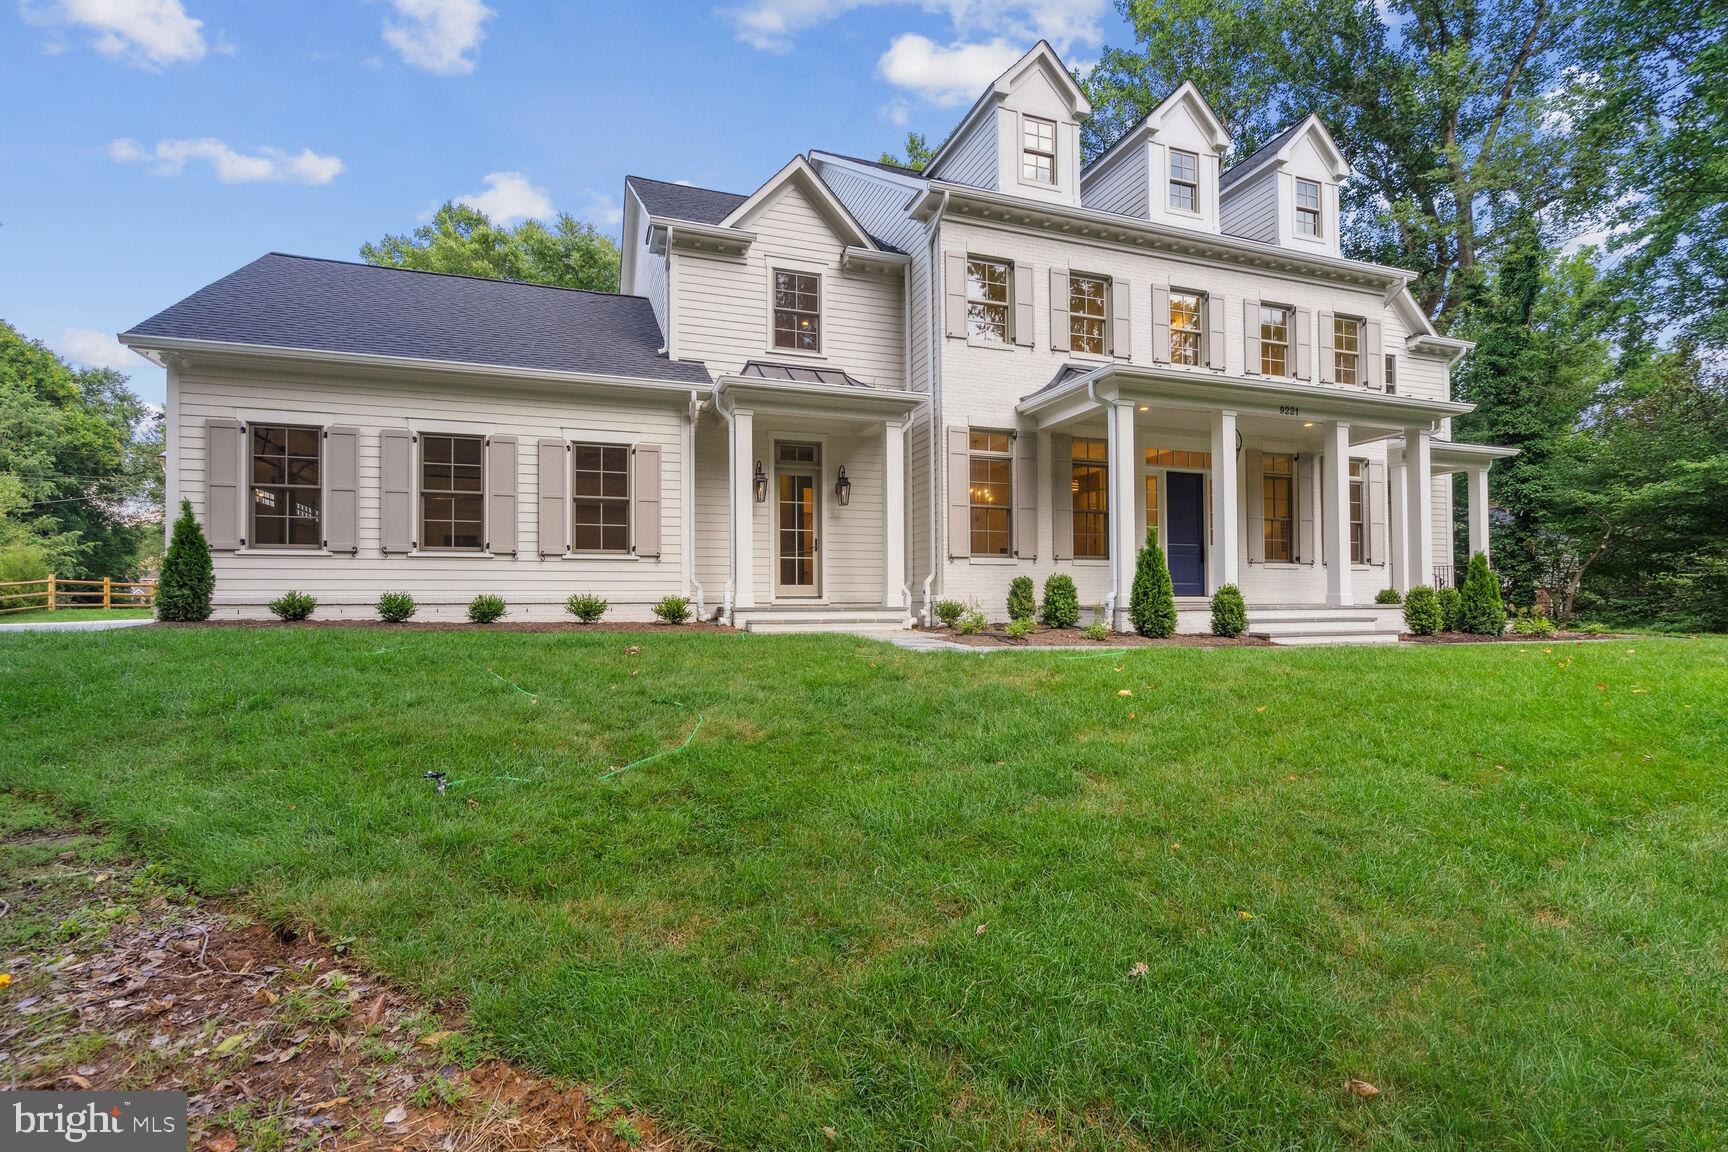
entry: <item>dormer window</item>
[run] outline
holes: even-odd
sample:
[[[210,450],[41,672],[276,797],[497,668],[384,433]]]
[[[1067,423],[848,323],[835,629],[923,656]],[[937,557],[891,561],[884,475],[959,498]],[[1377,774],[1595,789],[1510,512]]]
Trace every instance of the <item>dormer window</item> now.
[[[776,269],[774,273],[773,343],[775,348],[809,352],[820,352],[820,297],[819,276]]]
[[[1318,238],[1321,234],[1321,195],[1319,182],[1298,178],[1295,181],[1295,230],[1297,235]]]
[[[1198,212],[1198,157],[1196,153],[1172,148],[1169,154],[1169,206],[1180,211]]]
[[[1052,185],[1056,184],[1056,127],[1053,121],[1025,115],[1022,119],[1023,135],[1022,178],[1028,181]]]

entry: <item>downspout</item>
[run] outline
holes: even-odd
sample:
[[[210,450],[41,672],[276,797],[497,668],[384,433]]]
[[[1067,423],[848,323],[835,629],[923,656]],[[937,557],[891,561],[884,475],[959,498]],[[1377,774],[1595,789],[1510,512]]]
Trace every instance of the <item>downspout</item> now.
[[[938,449],[940,444],[938,371],[939,365],[938,347],[943,335],[937,318],[940,313],[937,304],[937,279],[942,270],[939,250],[939,227],[947,206],[949,193],[943,191],[941,205],[932,216],[929,232],[928,314],[927,319],[930,331],[927,352],[931,407],[928,460],[931,546],[930,570],[923,582],[922,621],[928,628],[933,622],[932,586],[940,569],[940,505],[938,489]]]
[[[728,573],[723,592],[723,602],[719,619],[730,627],[733,622],[733,601],[737,559],[733,520],[734,482],[735,469],[731,456],[733,449],[733,416],[721,404],[717,392],[715,398],[715,410],[725,423],[727,439],[727,483],[728,501],[727,505],[728,551]]]
[[[705,591],[694,570],[695,514],[695,450],[696,426],[699,416],[701,401],[696,390],[692,389],[685,417],[683,485],[684,512],[682,533],[684,578],[687,586],[694,589],[697,608],[696,619],[705,619]]]

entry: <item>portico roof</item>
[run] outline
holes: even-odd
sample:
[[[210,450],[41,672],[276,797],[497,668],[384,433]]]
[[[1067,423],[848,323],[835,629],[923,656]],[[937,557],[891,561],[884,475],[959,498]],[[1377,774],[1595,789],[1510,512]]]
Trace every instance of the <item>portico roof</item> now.
[[[1473,444],[1435,438],[1431,443],[1431,470],[1438,474],[1490,467],[1497,461],[1514,457],[1520,453],[1519,448],[1500,446]],[[1403,462],[1404,446],[1403,440],[1395,440],[1388,445],[1388,463],[1395,464]]]
[[[798,378],[805,373],[764,373],[759,362],[753,362],[739,373],[719,375],[715,383],[712,403],[717,411],[724,413],[743,410],[858,420],[900,420],[928,401],[924,393],[895,388],[883,388],[863,383],[836,368],[809,372],[809,378]]]

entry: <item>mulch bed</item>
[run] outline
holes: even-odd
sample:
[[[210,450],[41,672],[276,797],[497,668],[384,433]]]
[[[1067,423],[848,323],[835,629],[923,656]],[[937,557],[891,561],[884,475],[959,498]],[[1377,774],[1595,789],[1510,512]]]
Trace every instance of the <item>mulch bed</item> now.
[[[1511,633],[1495,636],[1453,632],[1448,632],[1425,636],[1403,633],[1400,637],[1401,641],[1418,644],[1488,644],[1513,642],[1530,643],[1537,642],[1548,643],[1619,639],[1612,633],[1593,633],[1562,631],[1545,636],[1525,635]]]
[[[604,622],[585,624],[571,620],[514,621],[507,619],[488,624],[479,624],[458,620],[414,621],[391,623],[375,620],[337,618],[288,622],[271,619],[216,619],[200,622],[157,622],[156,627],[175,629],[236,628],[277,629],[284,628],[372,629],[431,632],[466,631],[495,631],[532,633],[555,632],[593,633],[598,632],[643,633],[709,632],[738,635],[738,631],[710,622],[690,622],[680,625],[670,625],[656,622]]]
[[[942,627],[920,627],[917,631],[961,644],[976,647],[1045,647],[1066,646],[1093,647],[1101,649],[1136,647],[1192,647],[1199,648],[1271,646],[1269,641],[1247,636],[1229,638],[1206,634],[1181,634],[1162,639],[1147,638],[1134,634],[1114,634],[1102,641],[1088,639],[1079,628],[1040,628],[1025,638],[1008,637],[999,627],[994,626],[983,632],[967,635]]]

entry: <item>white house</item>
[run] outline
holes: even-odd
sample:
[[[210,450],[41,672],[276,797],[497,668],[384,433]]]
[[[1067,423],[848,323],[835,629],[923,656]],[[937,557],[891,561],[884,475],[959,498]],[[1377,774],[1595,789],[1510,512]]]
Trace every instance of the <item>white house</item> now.
[[[740,627],[905,626],[942,597],[977,602],[998,616],[1011,578],[1067,573],[1120,630],[1138,544],[1152,531],[1168,553],[1184,630],[1204,630],[1205,597],[1224,583],[1242,588],[1254,629],[1300,638],[1395,635],[1396,613],[1371,607],[1376,591],[1450,579],[1451,472],[1469,472],[1471,549],[1486,551],[1486,471],[1508,451],[1451,441],[1450,371],[1469,343],[1436,335],[1408,290],[1411,272],[1341,257],[1338,202],[1349,167],[1323,124],[1311,116],[1227,167],[1231,138],[1193,86],[1185,84],[1085,168],[1078,139],[1090,106],[1053,51],[1040,42],[983,93],[922,173],[819,150],[795,157],[751,194],[627,178],[620,296],[270,254],[120,335],[168,369],[168,499],[190,499],[214,548],[219,614],[253,614],[289,588],[317,595],[321,614],[366,616],[382,591],[409,591],[429,616],[454,615],[478,592],[502,594],[517,617],[554,616],[573,591],[606,595],[617,617],[642,619],[663,595],[690,595],[707,615]]]

